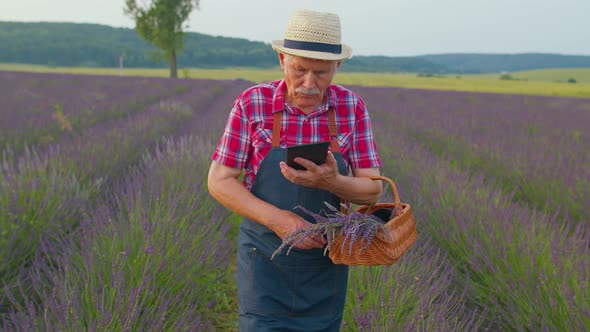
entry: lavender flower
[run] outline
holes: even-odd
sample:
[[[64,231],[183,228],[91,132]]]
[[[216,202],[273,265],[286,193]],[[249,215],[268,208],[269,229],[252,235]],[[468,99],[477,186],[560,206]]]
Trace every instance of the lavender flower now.
[[[290,253],[291,249],[301,243],[306,237],[322,236],[326,238],[327,244],[324,250],[324,256],[331,249],[334,242],[338,237],[343,237],[342,245],[340,249],[344,252],[345,244],[348,244],[349,254],[357,240],[365,244],[361,247],[360,252],[369,247],[374,238],[377,234],[379,229],[383,229],[384,225],[383,221],[377,217],[352,210],[343,205],[346,212],[342,212],[325,201],[324,203],[331,212],[324,212],[324,215],[312,212],[301,206],[296,207],[312,217],[317,222],[306,228],[301,228],[293,232],[283,239],[282,243],[272,255],[271,259],[284,248],[288,246],[287,256]],[[382,234],[388,234],[386,231]]]

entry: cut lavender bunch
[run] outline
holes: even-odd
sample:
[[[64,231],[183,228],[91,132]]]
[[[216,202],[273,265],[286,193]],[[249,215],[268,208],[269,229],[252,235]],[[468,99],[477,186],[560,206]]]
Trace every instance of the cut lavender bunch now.
[[[340,211],[336,208],[325,201],[324,203],[331,212],[323,211],[323,214],[313,212],[308,210],[301,206],[294,207],[309,215],[317,222],[306,228],[301,228],[293,232],[283,239],[282,243],[272,255],[271,260],[283,249],[288,246],[287,255],[289,254],[292,248],[303,242],[306,237],[322,236],[326,238],[327,243],[324,249],[324,256],[330,250],[335,240],[340,237],[343,237],[342,245],[340,249],[343,253],[347,243],[350,255],[355,241],[360,241],[361,247],[360,252],[369,247],[372,241],[377,234],[380,228],[385,227],[383,220],[375,216],[366,214],[350,209],[343,204],[344,212]],[[386,231],[381,233],[388,234]]]

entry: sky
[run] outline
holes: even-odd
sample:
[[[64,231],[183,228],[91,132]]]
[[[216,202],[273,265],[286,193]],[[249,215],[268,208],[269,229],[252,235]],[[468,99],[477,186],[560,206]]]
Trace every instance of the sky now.
[[[411,56],[429,54],[456,53],[507,53],[511,54],[535,52],[575,55],[590,55],[590,0],[365,0],[361,1],[343,0],[201,0],[199,10],[194,11],[190,17],[187,30],[217,36],[234,37],[269,43],[275,39],[282,39],[285,26],[291,14],[298,9],[306,9],[336,13],[340,16],[342,28],[342,41],[353,48],[353,55]],[[134,28],[134,21],[123,14],[124,0],[0,0],[0,21],[97,23],[117,27]]]

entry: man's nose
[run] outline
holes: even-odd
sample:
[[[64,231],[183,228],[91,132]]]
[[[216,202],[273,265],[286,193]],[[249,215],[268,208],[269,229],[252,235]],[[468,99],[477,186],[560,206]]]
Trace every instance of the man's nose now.
[[[307,72],[304,76],[303,82],[303,86],[307,89],[311,89],[316,87],[314,74],[310,71],[311,72]]]

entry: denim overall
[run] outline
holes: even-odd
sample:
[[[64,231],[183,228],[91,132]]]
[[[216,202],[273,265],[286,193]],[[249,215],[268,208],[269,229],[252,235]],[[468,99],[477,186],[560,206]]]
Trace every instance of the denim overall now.
[[[275,233],[266,227],[244,217],[240,226],[238,246],[238,268],[237,272],[239,307],[239,331],[259,332],[272,331],[339,331],[346,294],[348,275],[348,267],[344,265],[335,265],[321,249],[300,250],[293,248],[287,257],[285,249],[270,260],[271,255],[283,242]],[[251,191],[257,197],[282,209],[293,211],[309,221],[314,222],[308,215],[293,207],[301,206],[316,213],[327,210],[324,200],[337,208],[340,204],[340,198],[330,192],[294,184],[287,180],[280,171],[279,162],[286,160],[286,149],[279,147],[282,111],[274,113],[273,134],[273,146],[262,162],[253,184]],[[333,109],[329,109],[331,145],[341,174],[347,175],[347,168],[339,151]]]

